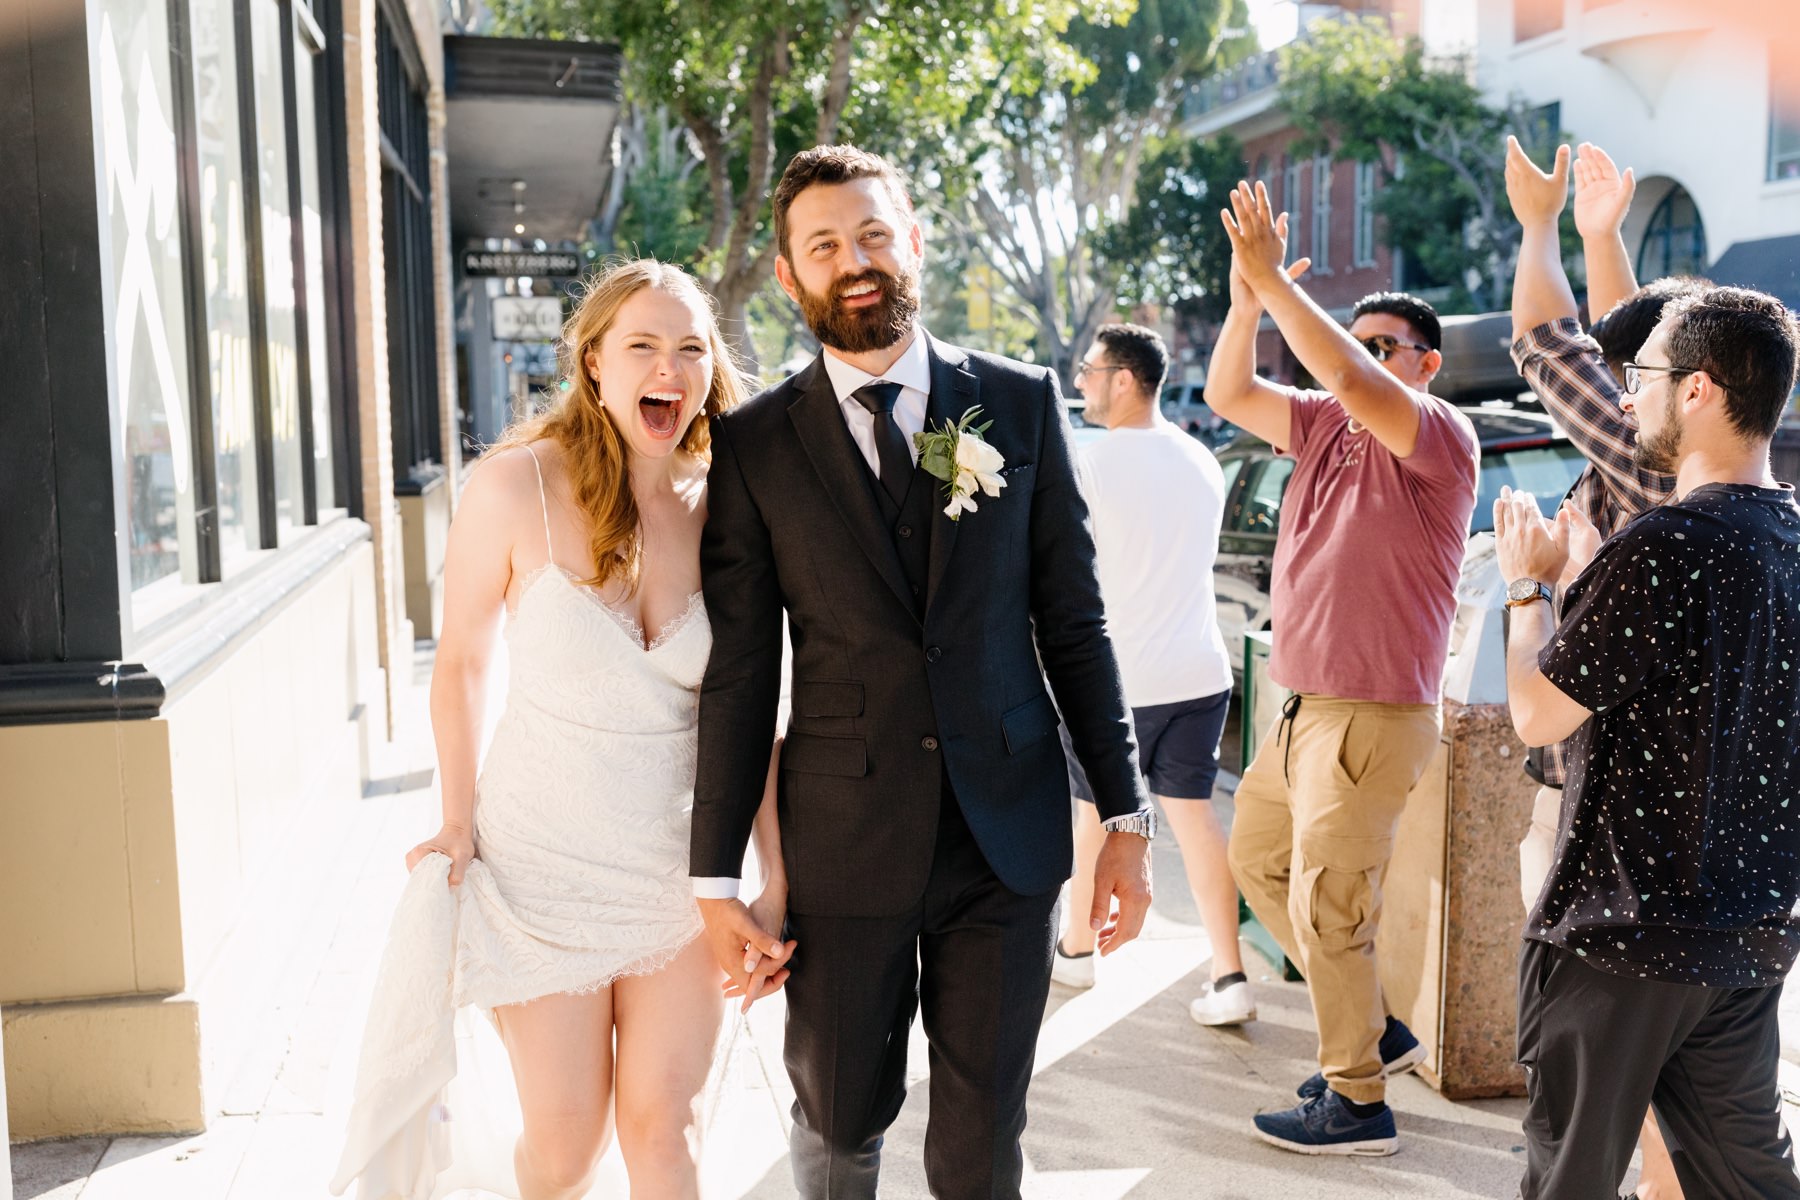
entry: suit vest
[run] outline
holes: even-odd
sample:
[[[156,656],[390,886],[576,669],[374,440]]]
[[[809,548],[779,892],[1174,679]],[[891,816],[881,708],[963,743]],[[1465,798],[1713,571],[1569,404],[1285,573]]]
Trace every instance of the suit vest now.
[[[915,466],[903,503],[896,505],[886,489],[872,472],[866,477],[881,509],[884,521],[913,595],[915,613],[922,621],[926,603],[934,503],[940,481],[921,468]]]

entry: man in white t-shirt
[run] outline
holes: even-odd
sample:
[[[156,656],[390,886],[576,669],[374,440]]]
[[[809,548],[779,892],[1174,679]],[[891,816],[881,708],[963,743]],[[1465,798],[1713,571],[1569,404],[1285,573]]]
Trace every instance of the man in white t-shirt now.
[[[1142,770],[1178,841],[1189,882],[1213,949],[1211,983],[1189,1010],[1204,1025],[1238,1024],[1256,1015],[1238,947],[1238,896],[1227,858],[1227,842],[1211,803],[1232,680],[1226,648],[1217,624],[1213,577],[1224,498],[1222,469],[1204,445],[1162,417],[1158,400],[1170,360],[1162,339],[1153,331],[1135,324],[1102,326],[1076,373],[1088,423],[1104,425],[1109,433],[1081,451],[1081,478],[1092,516],[1107,623],[1133,714]],[[1089,912],[1093,882],[1090,864],[1104,835],[1085,780],[1071,752],[1071,783],[1077,798],[1077,864],[1064,929],[1057,945],[1053,979],[1078,988],[1093,984],[1095,932],[1075,917]]]

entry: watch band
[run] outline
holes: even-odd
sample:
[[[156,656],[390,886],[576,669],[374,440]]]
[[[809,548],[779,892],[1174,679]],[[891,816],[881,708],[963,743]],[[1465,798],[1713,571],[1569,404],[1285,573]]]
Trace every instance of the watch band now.
[[[1101,820],[1102,828],[1108,832],[1124,832],[1133,833],[1143,837],[1147,840],[1154,840],[1156,829],[1156,814],[1154,808],[1146,808],[1136,812]]]

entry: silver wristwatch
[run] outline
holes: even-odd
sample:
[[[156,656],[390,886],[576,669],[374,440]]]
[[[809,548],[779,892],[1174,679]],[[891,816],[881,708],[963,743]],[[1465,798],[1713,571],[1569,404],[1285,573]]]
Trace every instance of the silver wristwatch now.
[[[1103,820],[1102,827],[1108,832],[1123,832],[1136,834],[1148,840],[1153,840],[1156,832],[1156,812],[1154,808],[1146,808],[1136,812]]]

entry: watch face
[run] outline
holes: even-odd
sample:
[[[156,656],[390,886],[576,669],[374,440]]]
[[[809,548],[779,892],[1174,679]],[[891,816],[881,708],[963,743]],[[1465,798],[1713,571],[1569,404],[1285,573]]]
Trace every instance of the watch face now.
[[[1515,601],[1522,601],[1527,600],[1537,595],[1540,586],[1537,580],[1526,577],[1512,581],[1508,588],[1508,599]]]

